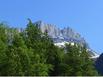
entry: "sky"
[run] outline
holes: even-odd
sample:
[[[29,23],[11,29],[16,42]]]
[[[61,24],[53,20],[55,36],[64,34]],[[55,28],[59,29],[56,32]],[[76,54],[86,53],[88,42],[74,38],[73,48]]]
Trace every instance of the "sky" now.
[[[103,34],[103,0],[0,0],[0,22],[4,22],[6,23],[12,27],[23,28],[25,28],[27,23],[29,22],[27,20],[29,17],[32,21],[33,22],[40,20],[44,21],[44,22],[57,25],[60,28],[66,27],[68,26],[72,28],[76,31],[80,33],[85,39],[93,50],[94,50],[99,54],[103,53]]]

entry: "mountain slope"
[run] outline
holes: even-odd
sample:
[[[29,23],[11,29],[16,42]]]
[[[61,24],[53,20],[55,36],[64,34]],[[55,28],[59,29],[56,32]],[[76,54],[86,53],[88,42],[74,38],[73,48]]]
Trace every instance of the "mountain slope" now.
[[[95,66],[97,70],[100,75],[103,75],[103,52],[97,60],[96,59]]]
[[[80,46],[85,46],[91,55],[91,58],[95,58],[94,59],[98,57],[99,55],[90,48],[88,44],[82,36],[81,38],[81,35],[73,30],[73,29],[69,27],[61,29],[56,27],[56,25],[48,24],[41,21],[38,21],[34,23],[39,29],[40,27],[40,29],[43,33],[46,32],[47,32],[50,38],[52,38],[52,39],[54,42],[54,44],[60,47],[66,46],[65,45],[65,43],[73,43],[71,44],[76,43],[82,45]]]

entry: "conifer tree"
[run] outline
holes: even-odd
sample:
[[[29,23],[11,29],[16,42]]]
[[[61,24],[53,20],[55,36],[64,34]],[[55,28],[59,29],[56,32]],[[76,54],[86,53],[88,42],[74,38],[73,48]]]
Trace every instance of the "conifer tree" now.
[[[73,46],[69,44],[70,45],[66,45],[66,48],[67,52],[64,57],[65,57],[64,60],[64,66],[62,63],[62,67],[64,67],[63,73],[65,74],[60,73],[63,75],[72,76],[79,76],[77,75],[82,76],[93,76],[98,75],[93,65],[93,63],[91,59],[90,60],[90,56],[85,47],[83,47],[78,44],[74,44],[74,46]]]
[[[26,39],[27,39],[25,43],[26,43],[28,48],[32,51],[33,55],[31,60],[32,64],[33,71],[36,76],[44,75],[48,75],[49,69],[53,69],[52,68],[51,64],[46,64],[46,56],[47,48],[49,43],[48,42],[47,44],[48,40],[46,42],[46,36],[42,33],[38,27],[31,22],[31,21],[30,19],[26,29],[26,37],[27,35]]]

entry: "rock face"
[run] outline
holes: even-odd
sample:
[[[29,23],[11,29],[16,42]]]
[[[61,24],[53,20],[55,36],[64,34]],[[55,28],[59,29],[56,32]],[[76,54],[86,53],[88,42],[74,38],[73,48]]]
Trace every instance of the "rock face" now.
[[[95,66],[97,70],[100,75],[103,75],[103,52],[97,60],[96,59]]]
[[[51,39],[52,37],[52,41],[53,40],[55,45],[60,46],[64,46],[66,42],[67,43],[77,43],[83,46],[86,46],[88,50],[91,55],[92,58],[95,58],[99,56],[92,50],[90,48],[87,43],[83,37],[81,37],[81,35],[73,30],[73,29],[69,27],[61,29],[56,27],[56,25],[48,24],[41,21],[38,21],[34,23],[43,33],[46,32],[47,32],[50,37]]]
[[[39,25],[38,26],[44,34],[45,31],[47,31],[49,36],[52,38],[55,43],[60,42],[65,42],[63,41],[70,42],[74,42],[87,45],[87,44],[83,37],[80,37],[82,36],[78,33],[74,31],[72,31],[74,30],[69,27],[62,29],[56,27],[56,25],[48,24],[45,23],[41,21],[38,21],[33,24]]]

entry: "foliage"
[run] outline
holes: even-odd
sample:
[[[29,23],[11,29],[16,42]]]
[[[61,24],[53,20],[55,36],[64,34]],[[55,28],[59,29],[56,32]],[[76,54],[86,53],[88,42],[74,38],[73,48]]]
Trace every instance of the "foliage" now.
[[[94,68],[93,63],[93,62],[89,57],[89,55],[85,47],[79,46],[81,45],[75,44],[74,46],[68,45],[67,44],[65,48],[60,48],[54,45],[53,41],[49,37],[47,32],[45,30],[45,33],[42,33],[38,27],[38,25],[34,25],[30,19],[29,18],[29,22],[27,25],[26,29],[19,31],[19,29],[13,28],[8,27],[6,24],[1,23],[0,26],[0,75],[3,76],[78,76],[76,75],[85,76],[90,76],[97,75],[97,73]]]

